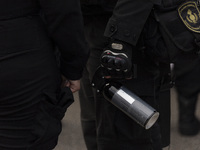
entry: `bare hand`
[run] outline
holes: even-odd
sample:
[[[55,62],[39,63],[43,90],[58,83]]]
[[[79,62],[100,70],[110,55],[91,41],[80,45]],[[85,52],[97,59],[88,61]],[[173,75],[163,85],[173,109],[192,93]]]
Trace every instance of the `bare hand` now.
[[[66,80],[64,84],[64,86],[69,87],[71,89],[72,93],[77,92],[79,89],[80,91],[80,80]]]
[[[80,80],[70,80],[66,79],[63,75],[62,78],[63,81],[61,86],[64,87],[69,87],[72,92],[73,93],[79,90],[80,90]]]

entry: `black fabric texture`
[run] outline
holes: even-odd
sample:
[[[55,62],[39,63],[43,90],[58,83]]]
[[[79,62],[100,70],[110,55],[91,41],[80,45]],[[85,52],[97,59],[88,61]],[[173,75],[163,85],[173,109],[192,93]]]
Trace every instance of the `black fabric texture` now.
[[[0,3],[0,60],[0,81],[1,79],[0,89],[0,149],[5,150],[51,150],[56,146],[58,138],[62,128],[61,121],[64,116],[67,109],[73,101],[73,96],[70,88],[61,88],[61,74],[72,80],[81,79],[83,67],[85,65],[89,52],[84,37],[82,19],[79,0],[68,1],[62,0],[57,1],[51,0],[21,0],[17,1],[13,0],[9,1],[3,0]],[[55,54],[55,46],[58,47],[62,57],[61,68],[58,65]],[[74,60],[70,59],[72,56]]]

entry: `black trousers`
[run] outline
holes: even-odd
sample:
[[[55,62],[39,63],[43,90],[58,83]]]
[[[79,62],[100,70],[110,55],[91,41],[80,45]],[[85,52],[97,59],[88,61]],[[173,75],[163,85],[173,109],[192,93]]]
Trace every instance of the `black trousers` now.
[[[90,55],[86,69],[87,69],[82,80],[82,88],[80,92],[81,116],[83,131],[86,143],[88,150],[94,150],[94,148],[100,150],[143,150],[160,150],[162,146],[161,145],[161,137],[159,124],[156,123],[150,130],[146,130],[140,126],[118,109],[105,99],[101,94],[96,92],[95,89],[92,89],[90,84],[93,76],[96,69],[100,64],[99,58],[104,48],[108,41],[108,39],[103,36],[104,29],[110,14],[109,15],[89,16],[85,16],[85,34],[91,49]],[[159,105],[156,100],[159,92],[159,87],[156,85],[159,85],[159,71],[157,65],[149,59],[144,60],[146,61],[141,61],[138,65],[138,78],[122,82],[124,85],[154,107],[158,109]],[[89,126],[93,128],[89,131]]]
[[[174,70],[175,74],[175,79],[176,87],[179,94],[187,98],[192,97],[196,97],[198,94],[200,90],[200,76],[199,78],[200,70],[199,66],[200,64],[200,58],[196,53],[193,52],[189,53],[183,53],[178,56],[175,62],[175,66]]]
[[[30,16],[14,19],[12,20],[0,21],[0,67],[0,78],[1,82],[0,87],[0,149],[5,150],[51,150],[56,146],[59,133],[61,132],[61,120],[67,108],[73,101],[73,97],[69,88],[60,89],[61,81],[61,75],[54,54],[54,48],[43,27],[43,24],[39,17],[34,17]]]
[[[193,122],[193,121],[195,118],[195,114],[197,101],[198,99],[198,95],[200,91],[200,77],[199,79],[200,71],[200,67],[199,69],[200,62],[200,58],[196,53],[190,52],[192,53],[183,53],[178,56],[176,61],[175,64],[174,73],[175,71],[175,84],[178,96],[179,110],[179,121],[182,122]]]

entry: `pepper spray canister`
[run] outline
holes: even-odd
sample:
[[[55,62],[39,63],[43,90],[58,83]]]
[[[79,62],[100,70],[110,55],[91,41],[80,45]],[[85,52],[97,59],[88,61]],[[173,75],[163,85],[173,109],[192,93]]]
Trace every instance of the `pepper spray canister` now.
[[[148,104],[132,92],[125,87],[115,83],[110,82],[105,84],[103,90],[103,94],[105,98],[131,118],[146,129],[148,129],[152,127],[153,125],[157,120],[159,116],[159,113],[153,108]]]

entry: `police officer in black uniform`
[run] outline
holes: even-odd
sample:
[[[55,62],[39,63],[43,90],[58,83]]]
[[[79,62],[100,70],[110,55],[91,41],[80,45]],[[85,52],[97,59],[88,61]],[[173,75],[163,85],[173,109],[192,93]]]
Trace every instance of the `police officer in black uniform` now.
[[[157,96],[160,85],[160,72],[159,67],[160,63],[164,63],[175,62],[179,53],[196,53],[199,49],[199,36],[197,28],[199,21],[197,16],[199,11],[197,9],[199,4],[198,1],[186,2],[182,0],[168,1],[159,1],[138,0],[134,1],[130,0],[118,0],[117,4],[107,26],[105,33],[106,36],[111,38],[111,41],[101,56],[101,63],[107,70],[105,76],[118,79],[123,78],[128,80],[121,81],[123,84],[156,108],[159,109],[159,104]],[[97,112],[102,112],[97,115],[98,142],[100,149],[104,150],[111,149],[124,149],[128,150],[139,149],[161,149],[159,128],[157,124],[148,131],[145,131],[132,122],[117,110],[114,109],[105,104],[107,102],[97,101],[96,105]],[[137,71],[137,77],[132,76],[130,81],[130,75],[133,71]],[[160,125],[161,123],[164,118],[160,117]],[[184,41],[188,41],[185,44]]]
[[[199,90],[199,75],[200,71],[198,66],[199,64],[199,38],[200,40],[199,34],[200,32],[198,27],[200,22],[199,17],[199,0],[193,1],[182,1],[182,2],[177,9],[178,13],[178,16],[170,19],[165,17],[171,16],[164,13],[160,13],[160,21],[164,29],[165,35],[171,36],[169,38],[165,36],[166,41],[170,40],[173,41],[174,45],[171,44],[171,42],[168,42],[168,46],[170,50],[170,54],[175,55],[176,49],[180,49],[182,51],[177,54],[175,59],[172,59],[172,62],[174,62],[174,69],[175,83],[178,94],[179,118],[178,124],[180,133],[184,135],[196,135],[199,130],[199,122],[195,115],[196,106]],[[166,6],[170,7],[172,3],[170,2],[166,2]],[[170,11],[171,15],[174,16],[175,11]],[[175,28],[171,26],[175,24]]]
[[[80,89],[80,80],[84,66],[85,66],[89,53],[84,36],[82,17],[79,0],[17,0],[1,0],[0,3],[0,80],[1,81],[0,88],[0,150],[52,150],[56,146],[58,138],[62,128],[61,124],[61,120],[65,114],[66,109],[73,101],[73,97],[72,93]],[[55,56],[55,46],[60,51],[60,57]],[[63,74],[64,81],[61,79]]]
[[[115,5],[116,1],[98,1],[92,0],[90,1],[82,1],[82,10],[84,15],[85,29],[85,34],[88,42],[91,49],[91,52],[86,69],[85,70],[83,78],[81,82],[81,89],[79,93],[81,110],[81,120],[83,131],[84,136],[87,148],[93,150],[101,147],[101,145],[97,144],[98,139],[96,140],[97,135],[107,131],[96,131],[97,127],[96,126],[96,114],[100,114],[99,107],[103,107],[104,105],[108,106],[112,108],[114,112],[118,111],[99,94],[97,94],[95,90],[91,89],[91,83],[94,73],[96,69],[100,64],[99,57],[101,54],[103,49],[108,43],[109,39],[103,36],[103,33],[108,20],[112,13],[113,8]],[[96,101],[102,103],[102,102],[106,104],[100,104],[103,106],[96,105],[97,109],[95,114],[95,105]],[[117,148],[112,144],[110,144],[114,147],[108,147],[112,149]],[[114,129],[108,128],[108,133]],[[169,138],[165,145],[165,146],[169,144]],[[148,94],[154,93],[153,91],[149,91]],[[148,87],[147,91],[153,87]],[[127,118],[128,117],[122,114],[123,117]],[[133,122],[133,121],[129,119],[128,118],[129,122]],[[112,117],[111,120],[108,122],[112,122]],[[165,127],[165,131],[168,131]],[[119,128],[123,128],[123,126]],[[106,129],[107,127],[103,128]],[[165,107],[166,109],[166,104]],[[128,132],[130,131],[125,131]]]
[[[183,51],[195,52],[196,48],[196,45],[191,45],[195,38],[185,27],[178,14],[177,9],[184,1],[180,0],[174,1],[168,1],[156,0],[158,1],[140,0],[133,1],[131,0],[118,0],[112,16],[107,26],[105,34],[110,40],[109,44],[105,46],[106,48],[103,53],[97,51],[96,55],[91,54],[88,65],[89,79],[90,81],[95,69],[99,64],[99,57],[101,54],[101,64],[107,70],[104,72],[106,77],[121,81],[121,83],[138,95],[144,100],[161,112],[159,121],[149,130],[145,130],[102,97],[101,93],[96,93],[95,102],[96,116],[93,116],[93,121],[96,119],[97,146],[99,150],[139,150],[149,150],[151,149],[158,150],[165,146],[169,145],[169,133],[164,135],[162,134],[162,130],[166,128],[162,126],[166,116],[169,117],[169,111],[167,110],[167,115],[162,112],[167,107],[163,107],[162,100],[158,101],[158,97],[162,80],[161,64],[169,64],[169,62],[177,60],[176,59],[177,54]],[[189,45],[180,45],[181,41],[178,40],[190,40]],[[188,39],[180,38],[180,34],[177,33],[184,33]],[[175,35],[172,26],[175,26],[178,24]],[[166,138],[168,142],[162,145],[161,141]],[[92,32],[98,32],[94,28]],[[93,66],[93,70],[89,68],[89,66]],[[99,20],[100,16],[95,18]],[[88,25],[87,21],[84,25]],[[169,102],[166,106],[169,106]]]

